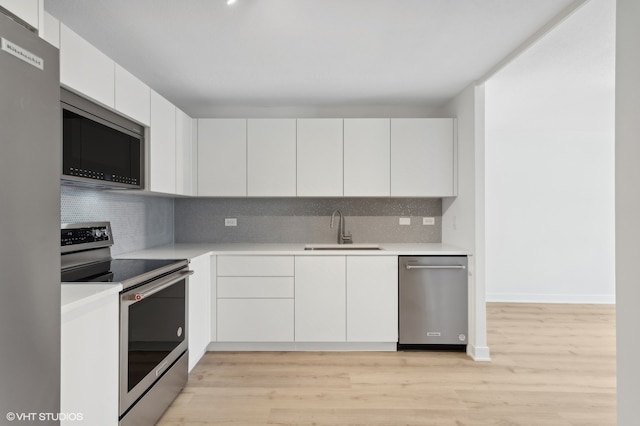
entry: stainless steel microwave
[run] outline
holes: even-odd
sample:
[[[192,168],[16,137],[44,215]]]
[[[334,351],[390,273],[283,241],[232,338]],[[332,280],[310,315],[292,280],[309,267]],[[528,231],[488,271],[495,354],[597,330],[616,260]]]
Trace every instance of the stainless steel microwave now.
[[[62,184],[68,184],[115,189],[142,189],[144,185],[144,142],[145,138],[144,127],[62,88],[61,90],[62,136],[63,144],[62,167]]]

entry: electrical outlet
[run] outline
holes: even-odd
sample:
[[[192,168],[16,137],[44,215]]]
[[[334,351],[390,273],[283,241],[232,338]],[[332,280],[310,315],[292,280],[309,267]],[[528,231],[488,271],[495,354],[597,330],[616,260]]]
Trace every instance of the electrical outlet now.
[[[237,225],[237,218],[225,218],[225,226],[228,227],[236,227]]]
[[[399,225],[411,225],[411,218],[409,217],[400,217],[399,220]]]
[[[435,225],[435,218],[433,217],[423,217],[422,224],[425,225]]]

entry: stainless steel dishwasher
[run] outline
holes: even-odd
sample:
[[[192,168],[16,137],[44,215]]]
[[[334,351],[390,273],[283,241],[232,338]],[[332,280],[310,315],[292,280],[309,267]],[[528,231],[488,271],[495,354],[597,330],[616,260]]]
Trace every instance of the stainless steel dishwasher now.
[[[399,350],[414,349],[431,349],[464,350],[467,344],[468,322],[468,262],[466,256],[399,256]]]

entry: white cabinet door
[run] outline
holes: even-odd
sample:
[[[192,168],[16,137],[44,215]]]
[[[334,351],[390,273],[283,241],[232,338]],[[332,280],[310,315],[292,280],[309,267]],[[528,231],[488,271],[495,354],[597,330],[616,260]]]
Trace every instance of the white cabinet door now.
[[[40,0],[0,0],[0,6],[6,9],[36,29],[39,28],[39,18],[41,11],[40,4]]]
[[[218,276],[264,277],[273,276],[279,276],[283,277],[290,276],[294,276],[294,256],[284,256],[236,255],[229,255],[227,256],[218,256],[217,261],[217,272]]]
[[[115,108],[115,62],[62,23],[60,29],[60,77],[62,85],[91,99],[111,108]]]
[[[454,190],[455,157],[454,152],[454,120],[450,118],[430,118],[426,119],[391,119],[391,195],[402,197],[439,197],[455,195]]]
[[[198,175],[198,183],[197,194],[201,196],[225,196],[234,197],[247,195],[247,119],[198,119],[197,171]]]
[[[195,195],[194,186],[194,177],[195,171],[193,167],[193,153],[194,149],[193,136],[193,120],[184,112],[177,108],[175,109],[176,117],[176,152],[175,156],[176,164],[176,193],[182,195]]]
[[[44,11],[44,18],[43,22],[44,28],[40,29],[41,36],[43,39],[59,49],[60,47],[60,21],[48,13]]]
[[[204,354],[210,341],[211,307],[210,301],[211,281],[211,255],[202,255],[191,260],[189,267],[195,273],[189,277],[189,313],[188,331],[189,359],[189,370],[190,372]]]
[[[211,266],[210,270],[211,276],[210,299],[210,342],[217,342],[217,256],[211,256]]]
[[[228,299],[218,298],[217,310],[218,316],[218,323],[217,340],[221,342],[292,342],[294,335],[294,302],[293,298],[283,299],[272,299],[234,298]]]
[[[297,196],[343,196],[343,119],[297,119]]]
[[[346,261],[344,256],[296,256],[295,261],[295,341],[300,342],[346,342],[346,274]]]
[[[398,334],[398,265],[397,256],[347,256],[347,342],[397,342]]]
[[[147,85],[125,69],[115,63],[115,109],[125,115],[147,126],[150,124],[150,89]]]
[[[390,196],[390,119],[344,119],[344,196]]]
[[[248,196],[296,196],[296,119],[248,119],[248,155],[247,159],[248,167]]]
[[[149,132],[149,181],[147,187],[150,191],[173,194],[176,192],[176,161],[175,157],[176,143],[176,123],[175,106],[153,90],[151,92],[151,124]]]
[[[100,426],[113,426],[118,424],[119,330],[119,295],[116,293],[105,298],[100,299],[62,315],[61,326],[61,384],[60,407],[62,413],[83,413],[82,423],[70,420],[61,422],[62,425],[85,424]]]

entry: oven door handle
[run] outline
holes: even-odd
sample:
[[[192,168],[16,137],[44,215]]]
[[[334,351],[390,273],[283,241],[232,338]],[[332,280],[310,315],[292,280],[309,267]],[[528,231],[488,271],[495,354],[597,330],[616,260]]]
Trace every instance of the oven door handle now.
[[[124,299],[135,303],[144,299],[167,288],[194,273],[191,269],[184,271],[180,271],[155,281],[151,284],[148,285],[148,288],[142,287],[145,291],[140,291],[140,289],[136,289],[136,291],[124,296]]]

